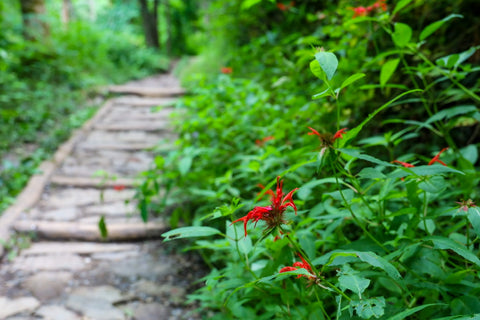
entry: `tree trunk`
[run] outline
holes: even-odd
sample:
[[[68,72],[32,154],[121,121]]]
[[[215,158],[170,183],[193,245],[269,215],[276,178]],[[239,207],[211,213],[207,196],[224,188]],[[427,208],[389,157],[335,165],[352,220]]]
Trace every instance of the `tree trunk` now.
[[[62,3],[62,16],[61,14],[62,21],[65,26],[67,26],[71,19],[73,15],[73,6],[71,0],[63,0]]]
[[[150,9],[148,5],[147,0],[139,0],[140,7],[140,11],[142,18],[144,29],[146,45],[149,47],[151,47],[159,49],[160,47],[158,25],[158,6],[159,0],[153,0],[153,8]]]
[[[20,0],[23,24],[23,31],[25,39],[37,41],[45,37],[49,34],[49,29],[47,24],[44,18],[45,10],[45,0]]]

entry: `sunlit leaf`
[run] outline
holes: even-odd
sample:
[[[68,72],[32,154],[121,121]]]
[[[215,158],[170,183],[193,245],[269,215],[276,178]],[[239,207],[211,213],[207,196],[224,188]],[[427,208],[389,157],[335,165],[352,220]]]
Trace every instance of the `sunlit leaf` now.
[[[445,23],[450,20],[454,18],[463,18],[463,16],[458,14],[450,14],[450,15],[446,17],[441,20],[434,22],[425,27],[420,34],[419,38],[421,41],[425,39],[432,34],[437,30]]]
[[[388,81],[391,77],[395,71],[400,61],[400,59],[396,58],[398,59],[393,59],[388,61],[384,64],[382,66],[380,74],[380,85],[383,87]]]
[[[334,53],[322,51],[317,53],[316,52],[315,57],[323,71],[324,71],[326,75],[328,80],[331,80],[338,66],[338,60]]]
[[[201,226],[193,226],[189,227],[183,227],[171,230],[162,234],[162,237],[165,237],[164,241],[168,241],[176,239],[184,238],[199,237],[209,236],[222,233],[219,230],[211,227]]]

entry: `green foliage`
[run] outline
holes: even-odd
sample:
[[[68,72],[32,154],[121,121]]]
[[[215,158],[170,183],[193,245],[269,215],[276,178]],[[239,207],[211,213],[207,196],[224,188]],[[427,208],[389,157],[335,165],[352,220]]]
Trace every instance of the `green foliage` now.
[[[105,28],[103,19],[96,23],[82,16],[82,10],[77,6],[75,11],[77,15],[66,25],[61,24],[59,16],[61,1],[48,1],[47,14],[42,18],[49,24],[50,34],[40,41],[36,42],[24,39],[21,32],[22,23],[18,1],[8,0],[0,6],[0,105],[0,212],[9,205],[41,161],[48,157],[70,134],[71,130],[79,126],[93,114],[98,106],[91,102],[98,93],[96,87],[107,83],[118,82],[164,70],[168,67],[168,59],[141,46],[141,36],[136,35],[129,27],[110,29]],[[110,14],[108,6],[100,17],[105,18]]]
[[[202,287],[189,299],[199,302],[207,318],[304,319],[459,319],[478,316],[480,312],[479,252],[480,212],[478,208],[480,174],[478,157],[479,95],[477,47],[471,41],[461,48],[443,42],[443,37],[464,36],[457,30],[449,31],[456,20],[471,19],[468,11],[446,12],[447,5],[434,8],[445,15],[421,19],[434,11],[431,4],[405,0],[387,4],[387,11],[370,3],[361,3],[372,8],[365,15],[354,18],[349,2],[310,1],[296,4],[248,0],[232,1],[222,9],[225,16],[211,24],[233,29],[215,30],[218,57],[207,75],[195,75],[196,68],[183,70],[192,94],[176,106],[178,112],[174,120],[179,136],[174,152],[161,152],[136,195],[145,213],[157,213],[170,206],[173,212],[170,218],[175,226],[181,221],[192,226],[172,230],[164,235],[168,241],[177,237],[191,239],[190,249],[199,250],[211,270]],[[221,1],[213,1],[207,12],[219,9]],[[219,74],[222,66],[232,67],[233,73]],[[275,186],[278,176],[285,184]]]

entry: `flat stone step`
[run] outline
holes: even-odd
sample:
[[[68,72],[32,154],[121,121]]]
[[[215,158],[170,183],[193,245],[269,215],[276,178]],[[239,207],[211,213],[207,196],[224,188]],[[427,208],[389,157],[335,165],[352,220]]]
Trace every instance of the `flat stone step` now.
[[[153,238],[159,238],[168,228],[165,223],[159,221],[144,223],[107,223],[108,237],[104,240],[101,236],[98,224],[88,224],[84,223],[80,224],[75,222],[56,222],[48,221],[22,220],[14,223],[13,229],[18,232],[25,233],[34,232],[36,236],[42,239],[69,240],[94,241],[129,241]]]
[[[133,151],[140,150],[151,149],[155,147],[155,144],[149,143],[86,143],[78,146],[78,148],[86,150],[97,150],[101,149],[106,150],[118,150]]]
[[[110,131],[152,131],[156,132],[165,131],[170,131],[170,129],[165,127],[168,125],[168,121],[160,121],[156,122],[150,121],[138,121],[134,122],[132,121],[130,122],[103,123],[98,123],[94,125],[95,130],[96,129]]]
[[[177,102],[177,98],[163,97],[149,97],[127,96],[121,96],[123,97],[118,97],[114,99],[114,108],[118,105],[126,105],[136,107],[144,107],[165,106],[172,105]]]
[[[22,256],[52,254],[57,254],[60,252],[67,254],[77,254],[84,255],[98,253],[106,253],[126,251],[138,251],[138,246],[134,244],[112,243],[83,242],[51,242],[43,241],[41,242],[33,243],[32,246],[27,249],[22,250],[21,254]]]
[[[114,86],[109,86],[108,91],[112,93],[129,94],[133,94],[141,96],[152,97],[172,97],[184,95],[186,92],[185,90],[179,87],[172,87],[168,88],[162,87],[157,88],[153,87],[147,87],[131,85],[118,85]]]
[[[106,180],[102,178],[98,177],[83,177],[75,176],[59,175],[55,175],[51,177],[51,183],[58,185],[63,185],[77,187],[105,187],[117,189],[130,188],[135,186],[135,180],[130,178],[117,178],[114,180]]]

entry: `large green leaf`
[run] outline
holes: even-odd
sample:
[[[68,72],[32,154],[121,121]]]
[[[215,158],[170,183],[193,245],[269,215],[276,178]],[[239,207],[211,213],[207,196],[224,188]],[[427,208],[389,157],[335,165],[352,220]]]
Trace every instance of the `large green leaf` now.
[[[322,51],[317,53],[316,52],[315,57],[323,71],[324,71],[326,75],[328,80],[331,80],[338,66],[338,60],[334,53]]]
[[[370,280],[356,275],[341,275],[338,279],[340,286],[343,290],[347,289],[357,294],[361,299],[361,295],[369,285],[370,284]]]
[[[420,34],[419,38],[421,41],[425,39],[432,34],[437,30],[445,23],[450,20],[454,18],[463,18],[463,16],[458,14],[450,14],[450,15],[438,21],[432,23],[425,27]]]
[[[188,227],[183,227],[171,230],[162,234],[162,237],[165,237],[164,241],[168,241],[176,239],[185,238],[198,237],[209,236],[222,233],[219,230],[211,227],[201,226],[192,226]]]
[[[381,160],[369,155],[363,154],[362,154],[360,150],[352,149],[345,149],[341,148],[336,150],[340,151],[340,152],[350,156],[353,157],[368,161],[373,163],[385,166],[393,167],[394,165],[388,162]]]
[[[380,85],[383,87],[388,81],[391,77],[395,71],[400,61],[401,60],[397,58],[388,61],[385,63],[383,65],[380,72]]]
[[[447,250],[451,250],[466,259],[480,267],[480,259],[473,253],[465,247],[458,243],[448,238],[443,237],[439,236],[431,236],[425,238],[424,241],[432,241],[435,249]]]
[[[338,90],[340,90],[348,86],[354,82],[366,76],[365,75],[364,73],[357,73],[352,75],[345,80],[344,80],[342,84]]]
[[[392,35],[393,40],[395,44],[399,47],[404,47],[408,44],[411,39],[413,33],[411,28],[407,24],[401,23],[395,23],[394,27],[394,31]]]
[[[480,237],[480,211],[478,207],[470,207],[472,208],[468,208],[467,215],[468,218],[473,227],[474,230],[478,237],[479,235]]]
[[[355,308],[355,312],[363,319],[371,319],[372,317],[379,318],[384,315],[384,309],[386,305],[385,297],[376,297],[374,298],[365,299],[359,300],[352,300],[350,303],[351,306]]]

